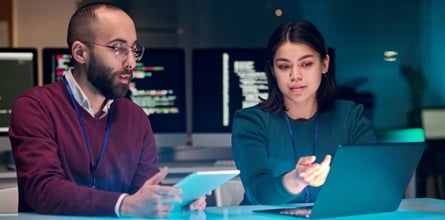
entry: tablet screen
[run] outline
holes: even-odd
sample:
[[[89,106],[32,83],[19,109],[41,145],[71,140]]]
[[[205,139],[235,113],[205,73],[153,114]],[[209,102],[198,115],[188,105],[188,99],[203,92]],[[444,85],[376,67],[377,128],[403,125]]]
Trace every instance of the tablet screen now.
[[[183,200],[177,207],[181,207],[188,204],[194,200],[200,197],[205,195],[223,184],[238,175],[240,171],[235,169],[233,170],[228,170],[206,171],[200,171],[194,172],[190,174],[174,185],[182,190],[182,196]]]

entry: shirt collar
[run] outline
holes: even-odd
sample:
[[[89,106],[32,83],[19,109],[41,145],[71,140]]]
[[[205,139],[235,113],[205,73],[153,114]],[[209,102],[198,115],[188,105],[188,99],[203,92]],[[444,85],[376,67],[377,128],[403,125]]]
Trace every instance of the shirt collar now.
[[[77,82],[74,78],[72,74],[72,68],[71,71],[66,71],[65,76],[66,79],[72,91],[73,95],[75,99],[83,109],[84,109],[93,117],[95,117],[94,111],[91,106],[90,102],[85,94],[82,90]],[[100,117],[100,118],[104,117],[109,110],[111,105],[112,104],[114,100],[110,99],[108,99],[102,110],[104,112],[103,113]]]

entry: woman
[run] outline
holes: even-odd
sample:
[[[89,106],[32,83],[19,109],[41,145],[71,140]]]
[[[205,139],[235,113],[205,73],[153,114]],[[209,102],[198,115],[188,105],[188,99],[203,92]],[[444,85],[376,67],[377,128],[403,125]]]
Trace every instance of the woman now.
[[[351,101],[335,100],[335,84],[333,76],[328,74],[329,62],[325,40],[317,28],[309,22],[300,20],[286,23],[278,27],[273,33],[269,40],[266,57],[267,61],[266,68],[269,89],[267,99],[262,99],[258,105],[236,111],[234,117],[232,131],[232,148],[235,162],[237,167],[241,172],[240,176],[246,192],[242,204],[276,204],[302,202],[313,202],[325,181],[330,169],[331,158],[339,144],[376,143],[375,135],[370,123],[363,115],[363,107]]]

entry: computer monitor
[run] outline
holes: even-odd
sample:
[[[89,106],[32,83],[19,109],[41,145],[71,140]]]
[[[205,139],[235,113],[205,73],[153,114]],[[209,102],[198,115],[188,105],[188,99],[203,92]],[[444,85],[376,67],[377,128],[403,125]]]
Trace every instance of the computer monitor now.
[[[9,128],[11,110],[13,103],[18,96],[27,90],[38,85],[37,56],[37,49],[33,48],[0,48],[0,67],[1,71],[0,76],[0,135],[6,136]]]
[[[156,48],[146,48],[145,53],[142,59],[137,65],[133,73],[134,77],[130,85],[130,91],[128,97],[134,102],[144,109],[150,120],[158,147],[170,146],[182,146],[187,144],[186,109],[185,55],[185,50],[177,48],[176,49]]]
[[[72,56],[68,48],[42,48],[43,74],[43,84],[48,84],[56,81],[62,78],[65,72],[72,68],[73,64],[72,60]]]
[[[187,141],[185,91],[185,53],[183,49],[175,48],[146,48],[145,52],[141,61],[137,62],[133,75],[133,79],[130,85],[130,89],[127,97],[141,107],[149,117],[158,147],[186,145]],[[72,67],[72,58],[68,48],[43,48],[43,73],[44,83],[51,83],[60,79],[66,71]]]
[[[265,48],[232,48],[228,49],[216,48],[208,48],[206,49],[194,49],[192,52],[192,82],[193,86],[192,97],[192,144],[195,146],[224,147],[231,146],[231,129],[233,116],[236,110],[258,104],[260,101],[258,97],[267,98],[268,85],[265,71],[266,59]],[[333,48],[328,48],[328,53],[330,56],[330,66],[328,74],[332,74],[335,79],[335,52]]]
[[[232,119],[235,111],[239,109],[255,105],[259,102],[259,96],[263,98],[267,98],[267,78],[265,72],[265,49],[261,48],[233,48],[229,49],[214,48],[210,49],[194,49],[192,52],[192,117],[192,146],[219,147],[226,147],[231,146],[231,135]]]

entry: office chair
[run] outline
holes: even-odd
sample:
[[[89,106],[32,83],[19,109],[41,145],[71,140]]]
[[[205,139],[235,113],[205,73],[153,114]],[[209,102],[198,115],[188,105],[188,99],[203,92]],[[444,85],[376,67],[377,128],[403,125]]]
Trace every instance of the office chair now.
[[[241,181],[239,178],[235,178],[225,183],[219,187],[214,191],[215,195],[216,205],[217,207],[226,206],[238,206],[241,202],[243,198],[244,194],[244,189]]]
[[[428,196],[432,193],[436,198],[445,199],[444,186],[443,180],[445,175],[445,170],[442,162],[445,158],[445,107],[423,107],[420,112],[421,123],[423,128],[425,131],[425,138],[428,146],[425,153],[422,163],[423,170],[422,176],[424,180],[421,183],[421,196]],[[434,186],[434,192],[428,194],[427,179],[432,179]]]
[[[10,188],[6,188],[0,189],[0,213],[17,213],[18,211],[18,189],[17,187],[14,187]]]

